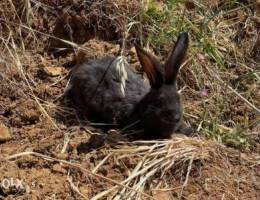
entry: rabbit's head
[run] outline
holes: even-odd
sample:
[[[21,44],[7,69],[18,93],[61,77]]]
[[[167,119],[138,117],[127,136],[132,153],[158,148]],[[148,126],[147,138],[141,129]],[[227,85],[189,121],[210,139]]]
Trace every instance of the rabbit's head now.
[[[153,56],[147,52],[137,45],[136,44],[136,49],[139,60],[149,80],[151,87],[150,91],[140,102],[137,106],[132,114],[134,119],[140,119],[141,124],[144,129],[146,136],[150,134],[151,137],[168,137],[174,132],[181,132],[187,134],[191,132],[191,129],[185,128],[182,119],[182,106],[180,96],[178,93],[176,84],[178,71],[186,54],[188,47],[189,40],[187,33],[181,33],[179,36],[175,46],[170,56],[163,66],[154,56]]]

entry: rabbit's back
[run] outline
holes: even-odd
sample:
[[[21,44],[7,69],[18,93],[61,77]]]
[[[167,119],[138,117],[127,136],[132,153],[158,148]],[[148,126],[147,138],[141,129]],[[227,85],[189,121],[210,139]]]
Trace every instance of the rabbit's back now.
[[[130,66],[126,65],[125,69],[127,73],[127,78],[125,88],[125,94],[122,93],[121,88],[121,84],[116,75],[116,66],[113,62],[115,58],[104,58],[99,60],[93,60],[87,63],[82,64],[73,72],[71,80],[71,86],[70,93],[75,103],[84,114],[90,119],[94,119],[100,122],[117,123],[119,124],[129,116],[136,104],[148,93],[150,88],[149,84],[145,83],[141,76],[134,73]]]

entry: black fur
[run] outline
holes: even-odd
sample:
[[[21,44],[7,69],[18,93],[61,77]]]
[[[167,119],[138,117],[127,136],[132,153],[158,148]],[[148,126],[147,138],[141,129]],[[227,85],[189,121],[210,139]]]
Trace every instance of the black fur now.
[[[188,33],[181,33],[171,55],[164,67],[159,62],[155,57],[145,51],[141,47],[136,46],[137,55],[149,80],[150,84],[145,83],[141,76],[137,75],[129,66],[125,66],[128,76],[125,89],[125,97],[120,90],[120,84],[115,77],[115,70],[116,66],[113,63],[114,58],[105,58],[98,60],[93,60],[87,63],[80,65],[72,74],[69,93],[77,107],[90,119],[100,122],[114,123],[122,126],[138,122],[135,128],[141,129],[146,138],[168,138],[173,132],[185,130],[184,133],[191,133],[184,126],[182,119],[182,107],[180,97],[177,92],[176,83],[176,79],[179,68],[185,56],[188,46]]]

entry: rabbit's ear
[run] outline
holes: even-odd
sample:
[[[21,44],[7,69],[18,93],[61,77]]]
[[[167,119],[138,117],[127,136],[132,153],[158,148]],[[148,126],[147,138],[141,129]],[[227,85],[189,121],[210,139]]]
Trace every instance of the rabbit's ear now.
[[[184,33],[186,32],[180,34],[173,50],[169,58],[165,64],[165,83],[168,84],[172,84],[176,82],[177,75],[181,64],[186,54],[188,48],[189,42],[189,38],[188,33]]]
[[[135,48],[140,62],[143,68],[143,69],[147,76],[149,80],[150,84],[153,88],[159,88],[161,85],[162,87],[164,77],[163,74],[163,69],[159,61],[153,56],[149,53],[142,49],[139,45],[135,44]]]

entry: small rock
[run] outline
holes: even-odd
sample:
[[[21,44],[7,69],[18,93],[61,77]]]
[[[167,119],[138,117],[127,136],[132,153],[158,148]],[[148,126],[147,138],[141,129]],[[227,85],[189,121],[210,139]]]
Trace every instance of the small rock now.
[[[63,70],[63,67],[57,66],[52,64],[51,61],[47,60],[42,57],[41,58],[41,63],[39,65],[38,77],[39,76],[39,74],[42,79],[47,78],[44,76],[48,75],[49,76],[53,76],[53,77],[61,75]]]
[[[5,142],[13,138],[12,137],[10,130],[5,125],[0,123],[0,142]]]
[[[61,75],[62,71],[62,67],[52,66],[48,67],[45,67],[47,74],[54,77],[54,76],[58,76]]]
[[[62,173],[63,174],[67,173],[66,169],[64,169],[60,164],[56,164],[52,166],[54,167],[51,169],[55,172]]]
[[[68,153],[59,153],[55,155],[57,156],[56,157],[59,159],[63,160],[67,160],[69,156],[68,157]]]

